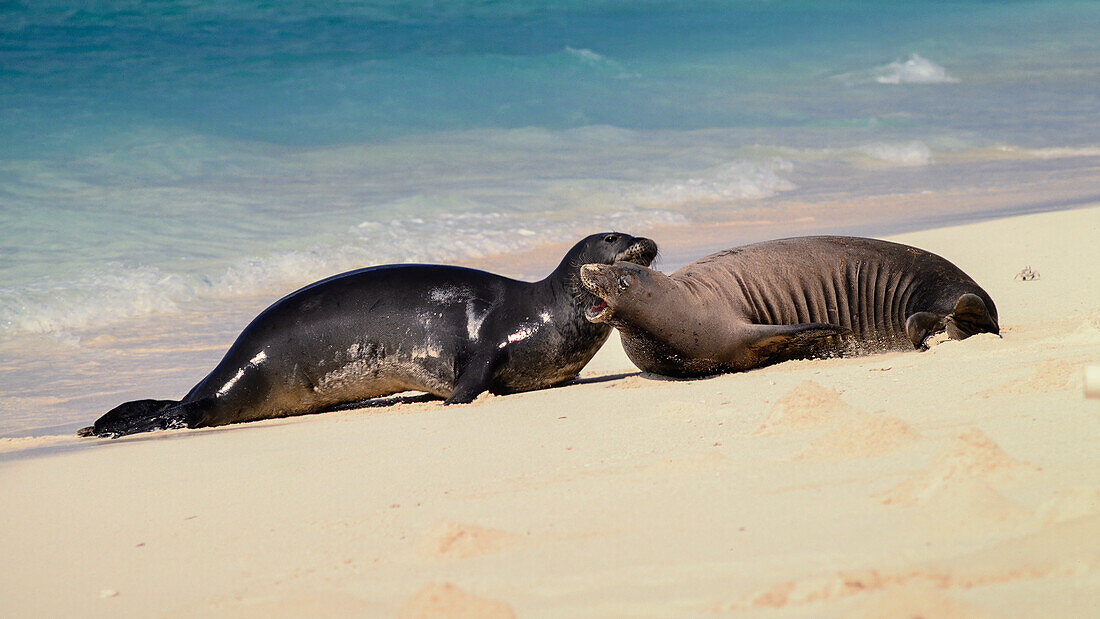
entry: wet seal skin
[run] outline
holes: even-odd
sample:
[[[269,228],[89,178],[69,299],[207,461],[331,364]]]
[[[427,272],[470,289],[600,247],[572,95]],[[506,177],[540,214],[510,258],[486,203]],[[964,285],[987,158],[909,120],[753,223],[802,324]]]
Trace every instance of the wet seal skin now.
[[[670,376],[689,377],[750,369],[791,359],[866,353],[894,349],[922,349],[938,333],[959,340],[981,332],[999,333],[996,308],[988,294],[960,269],[942,257],[914,247],[861,237],[822,236],[781,239],[732,248],[703,258],[668,276],[638,264],[621,263],[584,265],[581,270],[582,285],[600,299],[586,311],[588,320],[617,327],[627,354],[641,370]]]
[[[579,267],[588,263],[648,265],[658,254],[654,241],[613,231],[589,236],[570,249],[556,269],[540,282],[525,282],[474,269],[440,265],[386,265],[347,272],[306,286],[271,305],[246,327],[218,365],[181,400],[143,399],[119,405],[79,432],[83,436],[113,437],[159,429],[204,427],[318,412],[355,402],[405,391],[422,391],[445,399],[448,404],[469,402],[485,391],[504,394],[550,387],[574,379],[608,337],[612,327],[587,321],[584,311],[598,301],[579,284]]]

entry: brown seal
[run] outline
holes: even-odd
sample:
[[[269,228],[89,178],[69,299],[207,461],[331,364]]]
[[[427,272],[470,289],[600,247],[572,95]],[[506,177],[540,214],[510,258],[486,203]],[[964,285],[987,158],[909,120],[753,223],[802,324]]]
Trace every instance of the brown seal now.
[[[986,292],[954,264],[930,252],[900,244],[859,237],[821,236],[781,239],[732,248],[702,258],[669,275],[636,264],[586,265],[581,269],[581,283],[601,300],[587,311],[588,320],[617,327],[628,356],[642,370],[672,376],[696,376],[748,369],[791,359],[925,347],[929,337],[944,332],[954,340],[982,332],[999,333],[995,304]]]

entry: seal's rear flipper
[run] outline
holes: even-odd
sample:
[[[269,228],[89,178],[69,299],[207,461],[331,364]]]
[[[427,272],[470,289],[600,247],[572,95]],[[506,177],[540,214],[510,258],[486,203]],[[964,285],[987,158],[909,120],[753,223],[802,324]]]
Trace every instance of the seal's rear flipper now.
[[[956,303],[953,311],[947,318],[946,327],[948,335],[953,339],[963,339],[978,333],[990,333],[999,334],[999,326],[989,311],[984,301],[978,296],[971,293],[961,295]]]
[[[77,432],[79,436],[92,436],[116,438],[125,435],[162,429],[193,427],[201,417],[201,411],[204,407],[205,400],[183,403],[178,401],[145,399],[123,403],[109,411],[97,420],[93,426],[84,428]]]
[[[827,356],[837,354],[843,351],[845,339],[852,334],[851,330],[841,326],[827,323],[805,323],[792,325],[753,325],[755,339],[747,343],[747,347],[751,355],[755,355],[760,365],[773,364],[788,360]]]

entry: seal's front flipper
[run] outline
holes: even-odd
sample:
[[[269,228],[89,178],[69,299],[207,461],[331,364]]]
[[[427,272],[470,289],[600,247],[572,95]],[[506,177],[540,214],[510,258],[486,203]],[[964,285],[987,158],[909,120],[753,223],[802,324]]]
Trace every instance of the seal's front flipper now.
[[[987,304],[978,295],[967,293],[959,297],[951,313],[946,315],[940,315],[929,312],[918,312],[911,315],[906,321],[906,332],[914,347],[923,350],[928,348],[926,343],[930,337],[946,331],[948,337],[958,341],[979,333],[990,333],[999,334],[999,327]]]
[[[496,364],[495,359],[474,359],[456,373],[455,385],[451,395],[443,401],[445,405],[467,403],[471,402],[488,389]]]
[[[968,293],[960,296],[955,305],[953,312],[947,317],[946,328],[949,337],[960,340],[979,333],[990,333],[999,334],[999,327],[983,300],[975,294]]]
[[[827,356],[842,352],[846,338],[852,334],[851,330],[841,326],[827,323],[805,323],[792,325],[753,325],[752,339],[746,344],[750,355],[755,356],[757,363],[749,366],[773,364],[788,360]]]
[[[207,399],[183,403],[178,401],[166,400],[141,400],[124,403],[109,411],[97,420],[93,426],[81,429],[77,435],[118,438],[125,435],[156,430],[190,427],[194,427],[201,418]]]
[[[926,341],[931,337],[943,332],[947,325],[947,317],[928,312],[917,312],[907,317],[905,325],[906,333],[913,346],[921,351],[927,349]]]

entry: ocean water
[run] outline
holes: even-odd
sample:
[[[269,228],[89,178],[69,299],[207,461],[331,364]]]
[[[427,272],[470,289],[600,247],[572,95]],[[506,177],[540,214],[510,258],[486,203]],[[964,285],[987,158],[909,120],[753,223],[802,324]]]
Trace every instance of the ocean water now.
[[[458,262],[571,239],[611,227],[630,232],[737,219],[739,213],[765,205],[781,221],[787,203],[1041,182],[1053,173],[1093,172],[1100,161],[1100,3],[1092,1],[994,2],[699,1],[643,0],[236,2],[105,0],[93,2],[0,1],[0,436],[31,434],[91,421],[112,398],[179,395],[208,369],[254,310],[239,310],[241,299],[272,297],[338,271],[387,262]],[[203,346],[140,345],[128,337],[152,324],[173,326],[175,341],[194,335]]]

